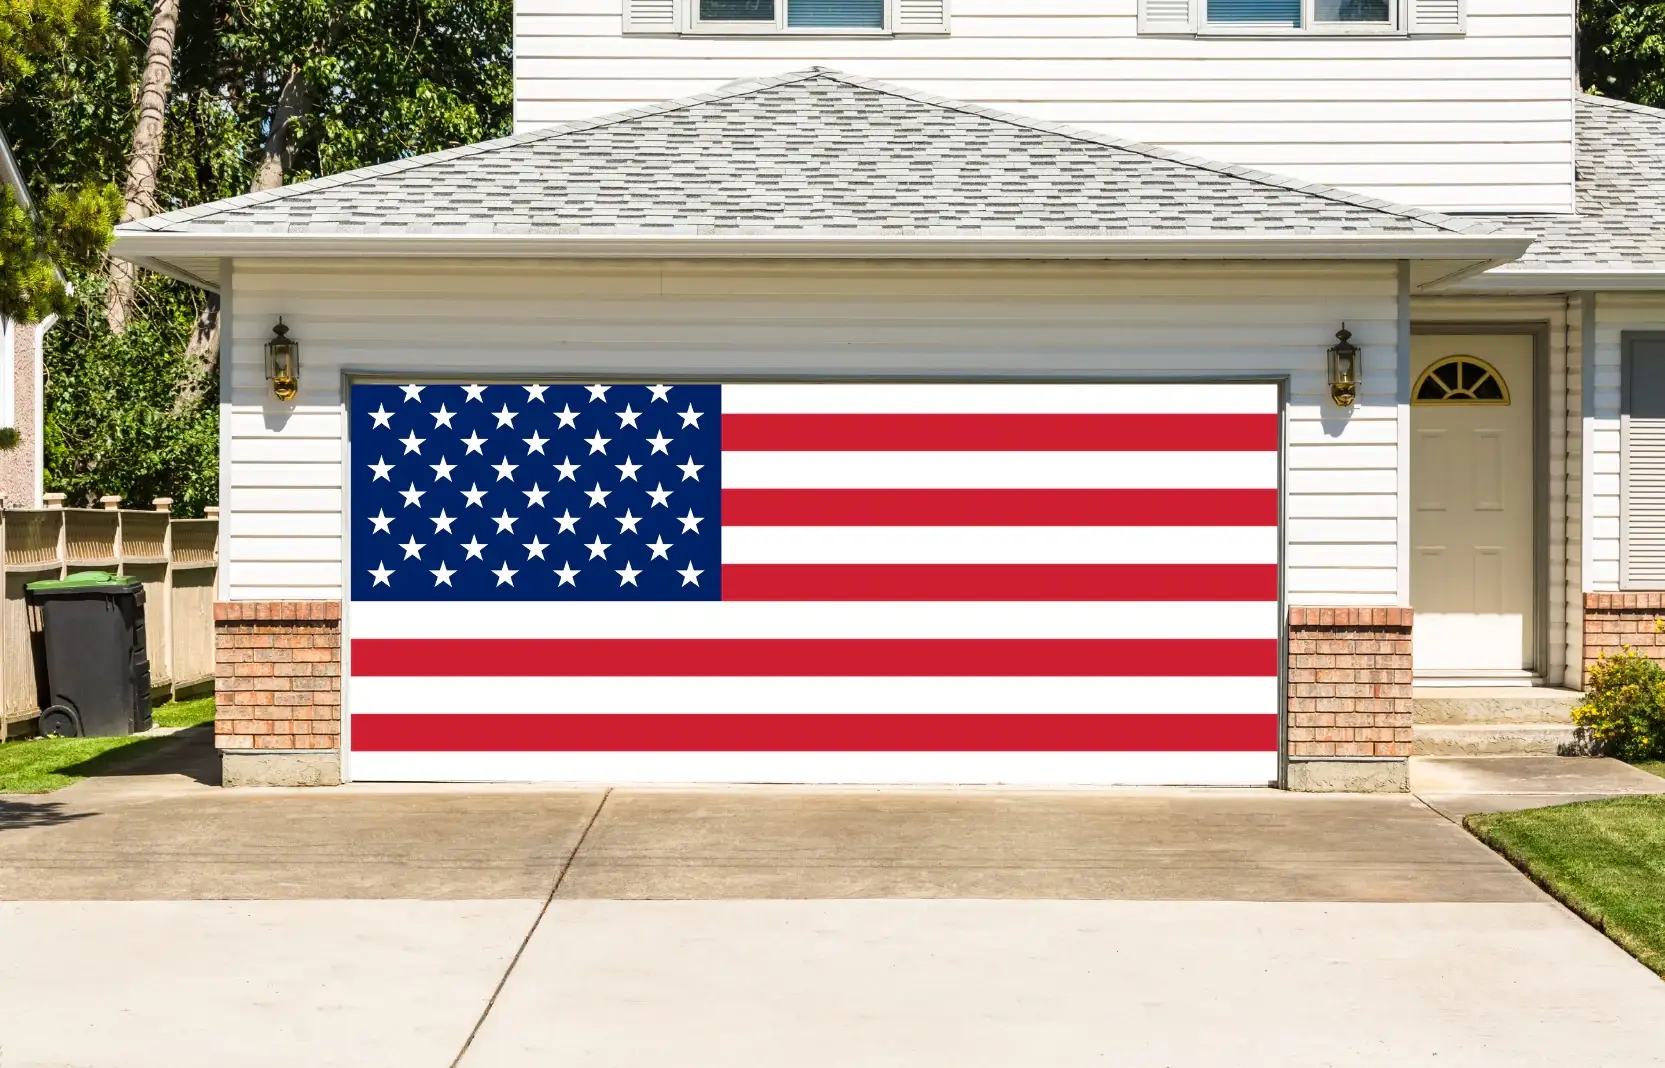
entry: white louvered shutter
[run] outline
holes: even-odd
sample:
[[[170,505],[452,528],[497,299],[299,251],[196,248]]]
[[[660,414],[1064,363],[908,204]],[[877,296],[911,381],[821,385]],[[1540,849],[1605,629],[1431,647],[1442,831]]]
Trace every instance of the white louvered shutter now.
[[[946,34],[950,32],[949,0],[896,0],[894,34]]]
[[[1466,33],[1466,0],[1405,0],[1410,6],[1408,31],[1414,35],[1460,35]]]
[[[1626,589],[1665,589],[1665,339],[1630,339],[1625,359],[1621,445],[1622,583]]]
[[[624,0],[623,29],[625,33],[650,34],[674,34],[680,31],[676,0]]]
[[[1196,6],[1205,0],[1138,0],[1137,31],[1142,34],[1188,34],[1196,32]]]

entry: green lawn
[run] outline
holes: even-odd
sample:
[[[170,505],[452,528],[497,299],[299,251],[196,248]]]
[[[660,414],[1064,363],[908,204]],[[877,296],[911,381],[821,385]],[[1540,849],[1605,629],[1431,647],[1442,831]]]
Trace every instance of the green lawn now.
[[[130,746],[157,744],[157,739],[140,736],[123,737],[23,739],[0,743],[0,793],[45,793],[59,789],[118,764],[127,755],[116,752]],[[153,717],[158,726],[183,728],[211,721],[214,717],[214,698],[210,696],[194,700],[170,703],[154,708]]]
[[[1559,899],[1656,972],[1665,975],[1665,855],[1665,795],[1626,797],[1515,812],[1468,816],[1466,826]]]

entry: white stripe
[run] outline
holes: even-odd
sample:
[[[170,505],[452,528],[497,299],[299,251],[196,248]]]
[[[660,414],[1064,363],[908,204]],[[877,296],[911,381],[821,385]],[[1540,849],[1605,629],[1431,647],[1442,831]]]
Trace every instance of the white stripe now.
[[[563,678],[351,677],[347,700],[350,713],[453,713],[461,711],[621,713],[657,712],[696,713],[1005,713],[1031,711],[1054,713],[1269,714],[1278,710],[1278,678],[1270,675],[1258,677],[1118,677],[1102,678],[1014,677],[981,678],[855,677],[583,677]]]
[[[1048,753],[821,752],[587,753],[376,753],[350,753],[346,771],[358,781],[522,781],[620,784],[773,783],[877,784],[990,784],[1032,786],[1167,785],[1268,786],[1277,778],[1277,753],[1226,752]]]
[[[1052,413],[1223,414],[1253,413],[1270,414],[1278,412],[1278,386],[1266,383],[1106,384],[1070,383],[836,383],[772,384],[731,384],[721,387],[724,413],[890,413],[897,414],[964,413],[1011,414]]]
[[[1277,488],[1280,458],[1275,450],[1237,452],[723,452],[722,483],[724,488],[1012,488],[1022,489],[1123,488],[1134,489]]]
[[[1279,538],[1276,526],[1253,527],[726,527],[722,533],[723,564],[1276,564]]]
[[[356,638],[600,639],[859,638],[892,639],[926,638],[1273,639],[1279,635],[1279,611],[1275,601],[1233,602],[668,602],[642,603],[579,601],[490,603],[353,602],[350,608],[351,635]]]

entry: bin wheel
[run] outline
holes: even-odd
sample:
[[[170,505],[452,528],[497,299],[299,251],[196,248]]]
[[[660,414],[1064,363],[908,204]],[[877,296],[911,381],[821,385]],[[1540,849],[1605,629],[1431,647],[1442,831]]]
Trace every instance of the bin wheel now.
[[[82,726],[77,711],[64,705],[53,705],[41,711],[39,718],[39,733],[45,737],[78,737],[82,735]]]

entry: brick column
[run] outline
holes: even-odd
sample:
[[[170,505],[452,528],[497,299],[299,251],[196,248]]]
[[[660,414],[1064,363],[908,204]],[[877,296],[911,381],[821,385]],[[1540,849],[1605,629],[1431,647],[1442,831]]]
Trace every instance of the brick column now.
[[[1599,656],[1615,654],[1627,646],[1658,661],[1665,662],[1665,634],[1656,633],[1656,621],[1665,618],[1665,591],[1585,593],[1584,598],[1583,656],[1584,682],[1588,680],[1588,672]]]
[[[1393,607],[1354,608],[1292,607],[1289,612],[1288,669],[1288,699],[1289,788],[1316,791],[1401,791],[1408,788],[1408,764],[1412,741],[1412,609]]]
[[[339,782],[341,717],[341,605],[333,601],[235,601],[215,604],[216,694],[216,745],[222,750],[225,785],[324,785]]]

